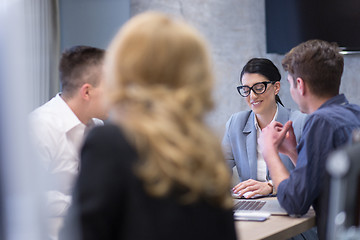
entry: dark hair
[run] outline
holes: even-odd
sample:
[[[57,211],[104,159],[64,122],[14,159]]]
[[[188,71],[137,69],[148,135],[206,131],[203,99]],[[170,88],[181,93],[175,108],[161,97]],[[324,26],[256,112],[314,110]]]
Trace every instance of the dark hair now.
[[[62,87],[62,92],[68,95],[68,96],[72,96],[75,90],[83,85],[83,84],[88,83],[96,87],[99,82],[98,72],[95,72],[92,74],[88,72],[93,70],[91,67],[97,66],[103,63],[105,53],[106,52],[102,49],[86,46],[75,46],[63,52],[61,59],[59,67],[60,75],[60,79]],[[85,79],[84,76],[88,76]]]
[[[281,79],[281,75],[278,69],[273,63],[271,60],[264,58],[251,58],[246,64],[243,68],[240,75],[240,82],[242,82],[242,78],[245,73],[255,73],[263,75],[267,79],[272,82],[280,81]],[[280,98],[277,94],[275,97],[275,101],[283,106],[284,106],[280,99]]]
[[[304,42],[290,50],[285,56],[282,62],[283,67],[293,78],[295,86],[296,84],[296,78],[300,77],[307,83],[311,92],[321,97],[331,97],[337,95],[339,92],[341,77],[343,72],[344,62],[343,56],[339,53],[340,49],[338,48],[337,44],[315,39]]]

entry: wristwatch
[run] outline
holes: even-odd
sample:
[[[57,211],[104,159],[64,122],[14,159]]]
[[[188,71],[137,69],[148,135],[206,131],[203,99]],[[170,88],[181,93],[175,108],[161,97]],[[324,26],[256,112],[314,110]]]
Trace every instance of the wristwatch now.
[[[270,194],[275,195],[276,195],[277,192],[272,182],[272,180],[270,180],[266,183],[271,187],[272,187],[272,193]]]

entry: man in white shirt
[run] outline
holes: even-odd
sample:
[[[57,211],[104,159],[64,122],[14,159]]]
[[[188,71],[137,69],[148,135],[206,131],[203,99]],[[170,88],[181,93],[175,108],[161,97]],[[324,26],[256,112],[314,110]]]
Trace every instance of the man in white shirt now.
[[[84,134],[92,127],[98,124],[103,124],[102,120],[107,119],[107,112],[103,98],[103,90],[104,82],[102,70],[105,51],[101,49],[85,46],[76,46],[64,52],[62,55],[59,68],[62,88],[62,92],[58,94],[48,102],[33,111],[30,115],[30,131],[33,138],[33,142],[40,158],[40,162],[44,168],[49,183],[46,195],[48,213],[50,217],[49,222],[49,231],[51,239],[57,239],[59,230],[61,227],[63,218],[71,202],[71,195],[74,182],[79,170],[80,156],[79,152],[84,138]]]

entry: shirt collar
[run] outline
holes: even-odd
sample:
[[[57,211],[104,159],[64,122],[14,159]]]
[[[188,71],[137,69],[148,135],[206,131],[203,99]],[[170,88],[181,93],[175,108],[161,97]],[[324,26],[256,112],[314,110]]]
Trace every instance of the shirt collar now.
[[[348,104],[349,103],[347,99],[344,94],[340,94],[338,95],[337,95],[331,98],[324,103],[319,107],[320,108],[318,109],[323,108],[327,106],[335,104],[338,105]]]
[[[58,108],[58,112],[60,113],[63,120],[64,128],[65,132],[69,131],[75,127],[81,125],[85,128],[85,126],[78,118],[75,114],[63,99],[60,95],[62,93],[58,93],[55,97],[55,102]]]

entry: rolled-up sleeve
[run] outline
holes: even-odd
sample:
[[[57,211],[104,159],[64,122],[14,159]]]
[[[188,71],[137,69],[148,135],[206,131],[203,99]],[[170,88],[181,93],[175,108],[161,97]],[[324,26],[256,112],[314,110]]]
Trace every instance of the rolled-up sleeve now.
[[[289,178],[281,182],[278,187],[278,199],[281,205],[290,215],[299,216],[307,213],[310,207],[319,196],[322,188],[323,181],[325,174],[325,166],[326,160],[329,154],[334,148],[334,127],[329,123],[321,118],[313,117],[305,124],[303,135],[298,146],[298,159],[296,168],[291,173]]]

